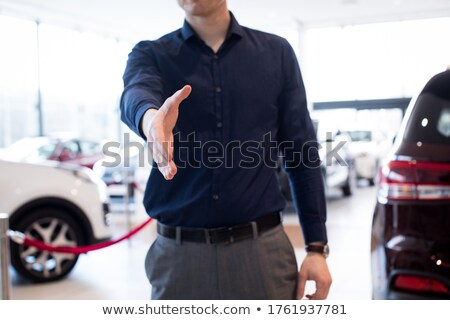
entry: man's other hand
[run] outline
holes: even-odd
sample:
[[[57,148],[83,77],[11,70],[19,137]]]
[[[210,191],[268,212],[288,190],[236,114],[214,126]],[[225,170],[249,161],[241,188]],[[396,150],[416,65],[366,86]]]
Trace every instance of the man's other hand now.
[[[308,253],[303,262],[298,275],[297,295],[296,299],[300,300],[304,297],[306,281],[311,280],[315,281],[316,285],[316,289],[315,293],[306,295],[306,298],[313,300],[322,300],[326,298],[328,294],[332,281],[332,279],[325,258],[322,254],[318,253]]]

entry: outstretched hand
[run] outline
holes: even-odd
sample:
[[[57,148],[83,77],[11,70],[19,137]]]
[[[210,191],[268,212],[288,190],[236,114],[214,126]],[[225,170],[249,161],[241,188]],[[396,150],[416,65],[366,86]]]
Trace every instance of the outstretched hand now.
[[[142,124],[142,129],[146,137],[152,148],[152,152],[153,158],[157,165],[159,170],[163,175],[166,180],[171,180],[177,172],[177,168],[173,160],[173,143],[174,139],[173,134],[173,130],[177,121],[181,102],[189,96],[192,90],[191,86],[187,85],[176,92],[166,100],[159,110],[151,109],[145,113]]]
[[[326,298],[328,294],[332,281],[332,279],[327,265],[326,260],[321,254],[315,253],[308,253],[303,262],[298,275],[297,295],[296,299],[300,300],[304,297],[306,281],[311,280],[315,281],[316,285],[316,289],[315,293],[306,295],[306,298],[313,300],[322,300]]]

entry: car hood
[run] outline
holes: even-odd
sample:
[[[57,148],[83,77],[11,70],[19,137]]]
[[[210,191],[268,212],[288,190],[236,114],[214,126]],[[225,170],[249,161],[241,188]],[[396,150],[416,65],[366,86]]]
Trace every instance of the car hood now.
[[[7,151],[9,150],[0,150],[0,159],[7,161],[14,162],[19,162],[36,163],[40,163],[44,161],[46,160],[40,157],[28,155],[27,156],[14,154],[9,152]]]

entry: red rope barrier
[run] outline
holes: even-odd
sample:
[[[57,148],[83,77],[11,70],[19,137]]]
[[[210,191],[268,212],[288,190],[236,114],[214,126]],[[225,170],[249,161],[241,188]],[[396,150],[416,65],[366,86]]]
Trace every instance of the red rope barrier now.
[[[14,241],[20,245],[27,246],[31,246],[39,249],[42,251],[54,252],[63,253],[69,253],[78,255],[111,246],[133,236],[151,222],[153,218],[149,218],[140,225],[125,235],[115,240],[111,240],[106,242],[101,243],[92,245],[75,247],[55,246],[36,240],[27,236],[20,232],[8,230],[8,234],[11,238]],[[134,182],[130,184],[132,187],[140,192],[144,193],[144,190],[141,189],[139,185]]]
[[[125,235],[117,239],[97,244],[92,245],[75,247],[53,246],[43,242],[25,236],[23,240],[23,246],[30,246],[35,247],[43,251],[55,252],[64,253],[70,253],[78,255],[87,253],[87,252],[104,248],[113,245],[131,237],[142,229],[153,220],[150,218],[144,222],[140,225]]]

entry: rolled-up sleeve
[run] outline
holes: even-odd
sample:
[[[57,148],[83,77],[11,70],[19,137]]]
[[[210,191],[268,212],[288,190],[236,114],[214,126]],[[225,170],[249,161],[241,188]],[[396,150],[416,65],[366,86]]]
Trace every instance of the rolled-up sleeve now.
[[[326,206],[323,180],[320,165],[320,160],[318,152],[318,145],[315,130],[308,111],[305,90],[299,66],[293,49],[286,41],[283,50],[282,68],[284,75],[283,90],[279,98],[279,123],[278,140],[283,158],[283,163],[288,174],[293,198],[299,217],[306,243],[317,242],[315,241],[327,242],[327,236],[325,224],[326,220]]]
[[[120,103],[121,119],[131,129],[136,133],[145,139],[145,137],[140,130],[140,122],[145,112],[149,109],[153,108],[157,109],[163,104],[163,85],[160,71],[152,49],[152,43],[149,41],[142,41],[135,46],[129,55],[125,71],[123,76],[124,90],[122,94]]]

